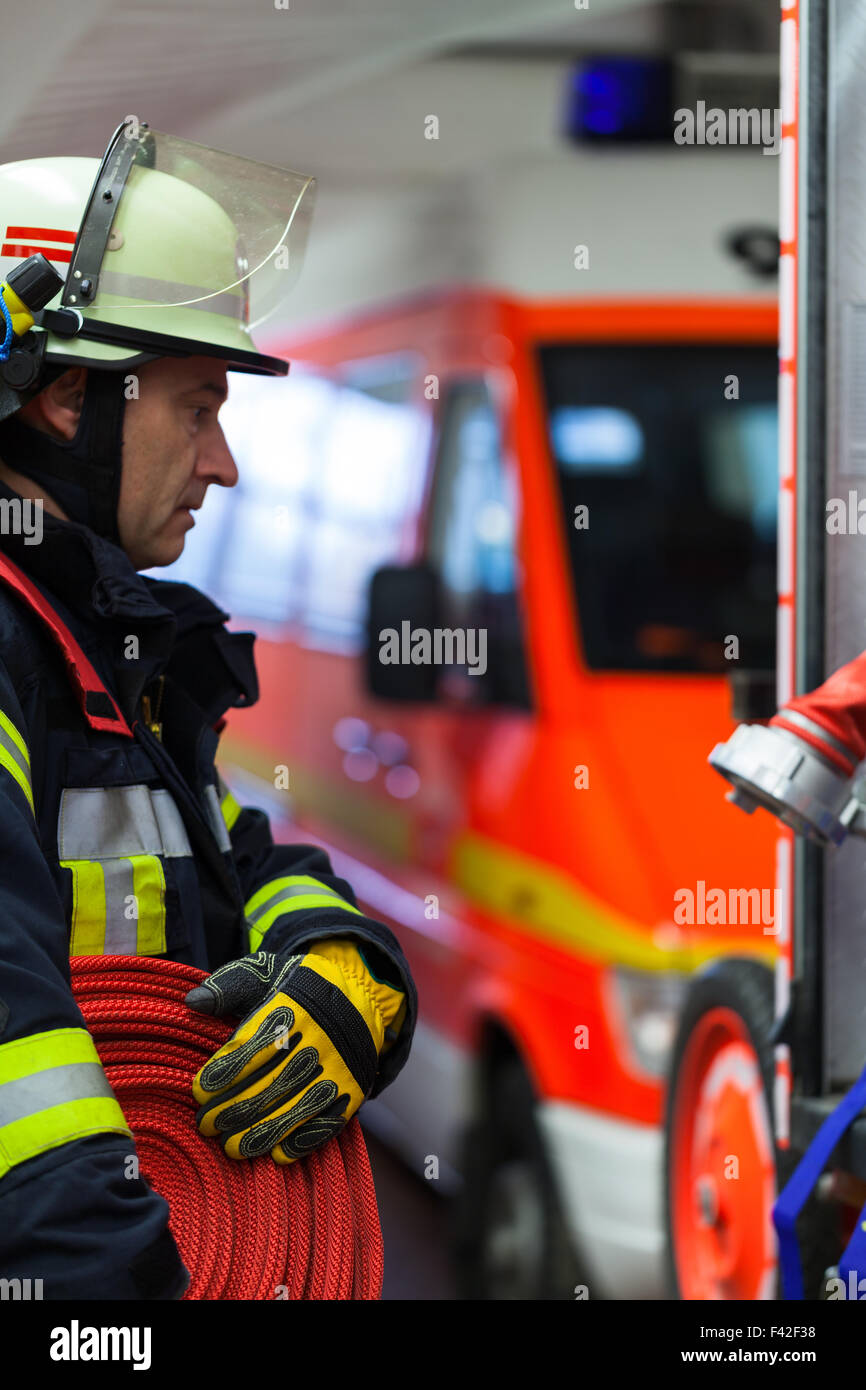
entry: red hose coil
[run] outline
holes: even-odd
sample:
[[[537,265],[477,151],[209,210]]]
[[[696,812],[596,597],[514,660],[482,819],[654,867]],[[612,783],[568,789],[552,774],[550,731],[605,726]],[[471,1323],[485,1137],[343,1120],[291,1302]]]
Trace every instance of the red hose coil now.
[[[205,972],[179,963],[144,956],[73,957],[70,963],[73,990],[114,1092],[135,1138],[142,1176],[170,1203],[170,1227],[192,1279],[185,1298],[199,1300],[308,1299],[312,1300],[379,1299],[382,1285],[383,1254],[376,1196],[366,1148],[357,1117],[339,1135],[301,1161],[280,1167],[269,1156],[241,1162],[227,1158],[217,1140],[204,1139],[196,1129],[192,1077],[234,1031],[228,1022],[192,1012],[182,1003],[186,993],[206,977]]]

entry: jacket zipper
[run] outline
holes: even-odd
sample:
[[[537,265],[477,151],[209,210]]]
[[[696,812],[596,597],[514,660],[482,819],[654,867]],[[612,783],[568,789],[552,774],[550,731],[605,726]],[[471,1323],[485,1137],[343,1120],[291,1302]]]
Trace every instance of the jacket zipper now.
[[[161,743],[162,739],[163,724],[159,719],[162,703],[165,680],[165,676],[161,674],[158,678],[158,689],[155,702],[155,707],[151,711],[151,700],[149,696],[142,694],[142,711],[145,724]]]

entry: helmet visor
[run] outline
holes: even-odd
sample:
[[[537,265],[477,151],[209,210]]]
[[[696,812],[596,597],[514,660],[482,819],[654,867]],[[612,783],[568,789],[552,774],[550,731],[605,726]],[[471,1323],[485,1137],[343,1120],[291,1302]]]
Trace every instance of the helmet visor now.
[[[115,134],[102,162],[74,247],[62,304],[135,327],[137,314],[154,326],[153,310],[183,309],[233,322],[234,330],[248,333],[281,306],[301,270],[316,182],[309,176],[226,153],[154,131],[130,118]]]

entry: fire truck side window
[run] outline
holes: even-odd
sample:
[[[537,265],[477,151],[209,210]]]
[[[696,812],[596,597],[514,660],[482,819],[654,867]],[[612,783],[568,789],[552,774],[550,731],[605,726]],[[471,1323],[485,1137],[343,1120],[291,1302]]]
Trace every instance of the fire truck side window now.
[[[550,447],[559,487],[586,664],[592,669],[635,670],[730,671],[733,657],[746,667],[771,671],[775,663],[777,447],[777,360],[774,345],[660,344],[573,344],[541,347],[540,358],[547,403]]]
[[[483,378],[454,382],[444,397],[435,484],[426,555],[441,578],[443,627],[466,630],[466,653],[474,652],[475,660],[442,673],[442,688],[465,700],[528,708],[531,704],[520,603],[520,577],[516,546],[518,503],[515,484],[503,461],[498,418],[490,392]],[[484,671],[477,655],[485,653]],[[473,663],[477,674],[469,675]]]
[[[418,372],[415,359],[401,355],[347,364],[330,377],[296,363],[285,382],[236,375],[220,419],[241,476],[234,493],[211,487],[198,523],[170,576],[196,584],[215,596],[237,620],[255,620],[258,629],[279,637],[289,632],[308,645],[349,653],[360,647],[368,578],[376,566],[399,559],[407,528],[420,508],[430,424],[413,400]]]

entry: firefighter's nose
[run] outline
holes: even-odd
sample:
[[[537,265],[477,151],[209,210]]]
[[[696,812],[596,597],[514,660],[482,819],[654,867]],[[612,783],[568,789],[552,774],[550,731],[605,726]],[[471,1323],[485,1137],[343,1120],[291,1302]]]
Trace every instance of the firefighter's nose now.
[[[200,476],[212,483],[227,487],[235,487],[239,477],[238,469],[221,427],[218,423],[215,430],[209,432],[208,437],[203,442],[199,458],[197,470]]]

